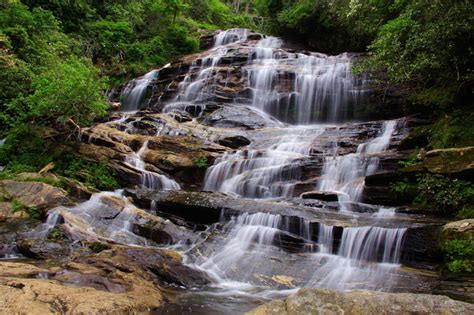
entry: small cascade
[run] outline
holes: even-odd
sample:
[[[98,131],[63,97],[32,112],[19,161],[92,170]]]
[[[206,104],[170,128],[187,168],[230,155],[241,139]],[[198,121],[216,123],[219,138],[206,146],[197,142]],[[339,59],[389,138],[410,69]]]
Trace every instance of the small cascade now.
[[[327,157],[325,161],[320,181],[318,183],[318,190],[323,191],[337,192],[339,197],[339,202],[359,201],[364,188],[364,177],[370,175],[374,174],[377,170],[379,162],[379,157],[375,155],[386,151],[390,143],[390,139],[396,128],[396,120],[392,120],[383,122],[381,135],[366,143],[360,144],[357,149],[356,153],[349,154],[341,156],[337,156]]]
[[[243,280],[253,277],[253,273],[259,268],[259,263],[265,255],[267,247],[272,245],[279,226],[281,222],[281,216],[265,213],[250,214],[246,213],[235,218],[228,222],[224,229],[230,231],[222,248],[216,251],[208,258],[201,262],[197,262],[198,267],[208,272],[212,275],[219,281],[225,281],[224,279],[230,276],[233,271],[238,271],[245,270],[245,274],[240,274],[244,279]]]
[[[319,253],[326,254],[330,254],[333,252],[334,234],[334,227],[332,226],[327,225],[323,224],[319,224],[318,242],[319,248]]]
[[[219,66],[222,57],[227,53],[228,49],[225,45],[246,40],[248,31],[245,29],[240,29],[236,28],[221,32],[216,35],[214,39],[214,45],[206,57],[193,61],[188,72],[183,81],[178,84],[178,92],[173,102],[165,106],[165,112],[171,111],[177,107],[188,106],[184,103],[201,103],[210,100],[214,97],[214,88],[215,72]]]
[[[356,288],[361,289],[388,290],[399,279],[396,273],[407,228],[386,228],[370,226],[343,228],[336,240],[335,226],[318,224],[317,240],[314,239],[310,223],[303,219],[297,224],[290,225],[287,217],[266,213],[244,214],[233,218],[221,228],[225,239],[207,245],[199,250],[205,250],[205,255],[199,254],[196,258],[195,265],[211,274],[219,284],[239,281],[253,284],[258,279],[281,271],[286,266],[279,263],[269,263],[271,259],[282,260],[294,260],[290,254],[282,254],[278,244],[281,237],[285,235],[303,238],[308,243],[302,248],[306,253],[306,258],[301,262],[304,266],[304,273],[300,274],[302,287],[323,287],[343,290]],[[297,265],[286,272],[297,272],[302,266]],[[316,249],[311,244],[316,244]]]
[[[150,171],[146,170],[146,166],[144,161],[143,161],[142,157],[148,146],[148,140],[146,140],[141,147],[138,152],[128,156],[126,160],[127,164],[141,172],[141,185],[148,188],[156,190],[180,190],[181,188],[178,183],[164,175],[160,174]]]
[[[234,28],[232,29],[226,30],[218,33],[214,38],[214,42],[213,46],[214,48],[236,42],[240,41],[244,41],[247,39],[248,29]]]
[[[356,289],[389,290],[396,280],[395,272],[399,262],[404,238],[407,228],[390,229],[378,227],[353,227],[355,228],[344,228],[337,255],[327,255],[327,253],[321,253],[314,254],[313,260],[317,266],[311,279],[307,285],[311,287],[323,287],[341,290]]]
[[[158,70],[152,70],[143,76],[139,78],[129,81],[122,91],[120,98],[121,100],[121,111],[134,111],[139,109],[148,105],[148,101],[146,98],[148,88],[151,82],[152,81],[158,78]]]
[[[253,198],[291,197],[294,186],[300,178],[300,173],[298,161],[307,158],[310,154],[312,139],[323,132],[324,128],[314,127],[310,128],[302,127],[297,127],[287,134],[274,137],[261,142],[256,141],[248,148],[225,154],[216,160],[213,166],[208,169],[205,177],[203,190],[212,191],[218,191],[235,195]]]
[[[34,239],[37,238],[45,238],[48,234],[61,220],[72,236],[78,239],[87,239],[91,240],[104,239],[124,244],[131,245],[147,246],[149,242],[147,239],[137,235],[132,232],[132,222],[136,216],[135,207],[119,190],[115,192],[102,192],[92,195],[90,199],[73,207],[60,207],[49,211],[46,222],[42,224],[36,229],[26,234],[25,237]]]

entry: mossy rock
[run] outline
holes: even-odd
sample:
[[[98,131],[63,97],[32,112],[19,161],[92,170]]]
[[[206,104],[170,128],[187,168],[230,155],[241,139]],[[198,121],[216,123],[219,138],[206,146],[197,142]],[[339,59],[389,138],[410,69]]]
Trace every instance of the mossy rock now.
[[[441,243],[451,240],[458,239],[462,239],[474,241],[474,219],[466,219],[463,220],[451,222],[443,226],[440,237],[441,239]]]
[[[449,175],[466,180],[472,180],[474,177],[474,147],[466,147],[462,148],[439,149],[426,152],[426,153],[422,162],[411,166],[405,167],[402,171],[406,173],[415,172],[426,172],[437,174]]]

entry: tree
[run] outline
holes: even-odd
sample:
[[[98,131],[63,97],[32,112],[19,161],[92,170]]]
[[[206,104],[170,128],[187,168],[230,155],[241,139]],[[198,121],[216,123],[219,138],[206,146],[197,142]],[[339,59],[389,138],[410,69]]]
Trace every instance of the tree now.
[[[104,80],[99,78],[99,72],[89,61],[75,57],[71,57],[65,61],[57,64],[49,70],[33,78],[32,84],[35,92],[25,99],[30,109],[29,116],[33,118],[41,121],[58,123],[62,125],[71,120],[75,123],[81,125],[90,123],[96,117],[105,114],[107,107],[106,101],[101,91],[105,88],[105,84]]]

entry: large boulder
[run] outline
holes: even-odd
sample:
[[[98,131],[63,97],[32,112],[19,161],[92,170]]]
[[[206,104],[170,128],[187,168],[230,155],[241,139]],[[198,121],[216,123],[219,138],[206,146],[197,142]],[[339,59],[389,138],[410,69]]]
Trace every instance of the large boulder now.
[[[301,289],[296,294],[292,295],[285,300],[277,300],[263,305],[248,313],[252,315],[278,314],[283,315],[310,314],[343,314],[347,315],[372,314],[441,314],[470,314],[474,312],[474,305],[467,303],[456,301],[444,296],[440,296],[423,294],[401,293],[387,293],[361,290],[344,292],[326,289]]]
[[[474,241],[474,219],[467,219],[463,220],[451,222],[443,226],[441,234],[442,241],[457,239],[465,239],[469,240]]]
[[[4,180],[0,182],[0,193],[10,199],[14,199],[18,201],[26,207],[35,207],[39,209],[48,209],[68,202],[67,192],[61,188],[55,187],[45,183],[29,181],[25,182],[10,180]]]
[[[175,251],[159,249],[133,248],[116,246],[111,249],[103,251],[96,255],[85,257],[80,257],[59,267],[41,268],[28,264],[17,262],[0,262],[0,313],[5,314],[112,314],[148,313],[160,307],[163,303],[162,286],[169,284],[188,287],[207,284],[209,281],[204,273],[192,269],[183,265],[181,255]]]
[[[202,124],[210,126],[224,128],[240,128],[252,130],[267,127],[274,127],[283,125],[279,121],[267,115],[249,107],[241,105],[227,105],[218,110],[215,111],[203,119]]]

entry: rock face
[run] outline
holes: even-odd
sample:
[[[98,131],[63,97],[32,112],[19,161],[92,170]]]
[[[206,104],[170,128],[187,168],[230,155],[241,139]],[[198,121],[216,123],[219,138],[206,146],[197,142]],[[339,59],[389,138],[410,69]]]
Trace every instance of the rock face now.
[[[444,296],[438,296],[421,294],[399,293],[387,293],[368,291],[353,291],[345,292],[323,289],[301,289],[295,294],[282,301],[274,301],[263,305],[248,313],[254,315],[279,314],[286,315],[309,314],[344,314],[348,315],[353,314],[404,314],[469,314],[474,312],[474,305],[467,303],[456,301]]]
[[[117,247],[88,257],[81,257],[60,267],[53,267],[49,269],[41,268],[28,264],[12,262],[0,262],[0,313],[9,314],[17,313],[40,314],[116,314],[148,312],[156,309],[162,305],[163,301],[161,286],[168,284],[173,284],[186,287],[200,285],[208,283],[207,277],[203,274],[182,265],[182,258],[180,254],[170,250]]]
[[[310,191],[302,194],[301,193],[301,198],[306,199],[315,199],[325,201],[338,201],[338,194],[336,193],[327,192],[315,191]]]
[[[68,202],[67,192],[62,189],[40,182],[24,182],[9,180],[4,180],[0,182],[0,195],[4,196],[5,199],[16,200],[26,207],[35,207],[39,210],[45,210]]]
[[[186,187],[191,188],[202,181],[205,170],[196,163],[197,160],[203,161],[207,164],[212,164],[213,160],[221,153],[227,151],[225,147],[212,142],[208,142],[192,137],[186,129],[177,127],[179,123],[170,121],[170,116],[167,122],[161,120],[160,115],[151,116],[130,118],[128,123],[115,122],[97,125],[85,131],[84,136],[85,143],[81,144],[79,152],[90,159],[103,161],[109,165],[117,174],[119,182],[124,186],[132,186],[140,184],[142,172],[127,161],[131,158],[137,158],[137,151],[141,152],[139,158],[143,161],[146,170],[172,178]]]
[[[456,239],[465,239],[469,240],[474,241],[474,219],[467,219],[448,223],[442,228],[441,235],[443,241],[447,240]]]
[[[474,147],[466,147],[462,148],[453,148],[432,150],[425,153],[421,162],[410,167],[404,169],[405,172],[409,172],[426,171],[431,173],[448,175],[466,180],[471,180],[474,176]]]

